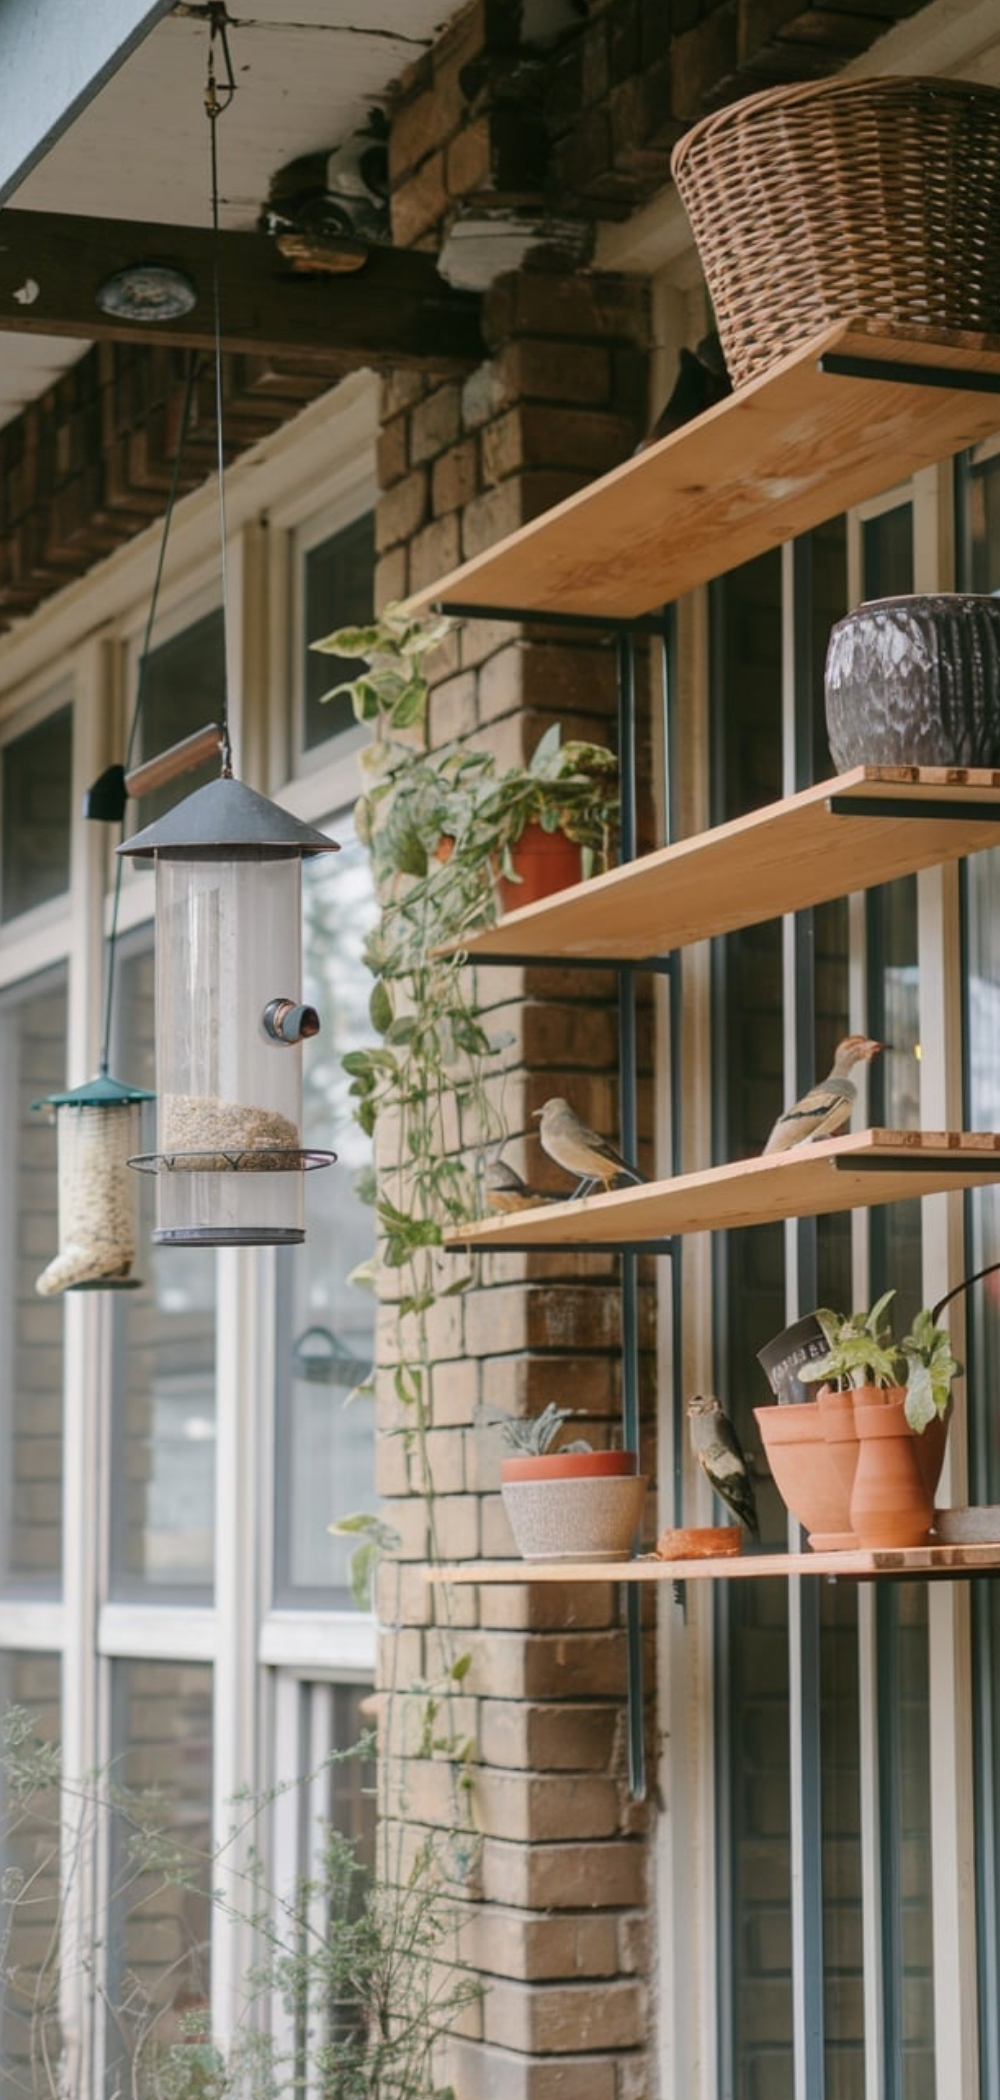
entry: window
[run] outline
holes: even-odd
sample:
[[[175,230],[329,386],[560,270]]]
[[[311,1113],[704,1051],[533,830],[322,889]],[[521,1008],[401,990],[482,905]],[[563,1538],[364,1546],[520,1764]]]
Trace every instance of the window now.
[[[0,752],[2,847],[0,858],[0,917],[5,922],[65,892],[69,886],[73,708],[65,706],[10,740]]]
[[[212,1866],[212,1675],[204,1664],[130,1660],[114,1666],[114,1773],[130,1794],[155,1795],[153,1819],[175,1842],[184,1867],[183,1878],[170,1876],[135,1852],[134,1832],[143,1820],[119,1811],[113,1836],[109,1949],[107,2048],[111,2072],[120,2075],[155,2016],[157,2040],[164,2045],[186,2037],[200,2007],[209,2005]]]
[[[44,1785],[42,1771],[25,1793],[8,1787],[0,1772],[0,1941],[4,1953],[0,1970],[0,2054],[4,2092],[12,2100],[39,2092],[46,2049],[54,2062],[59,2054],[58,1999],[60,1820],[58,1789]],[[36,1742],[57,1743],[60,1735],[60,1664],[52,1654],[0,1653],[0,1711],[5,1731],[10,1723],[12,1749],[17,1724],[11,1709],[18,1709]],[[22,1769],[30,1748],[18,1746],[16,1754]]]
[[[0,1434],[0,1573],[6,1587],[51,1592],[61,1578],[62,1521],[63,1312],[59,1300],[39,1298],[34,1280],[58,1245],[56,1132],[53,1124],[31,1104],[66,1085],[66,972],[61,968],[0,994],[0,1154],[5,1164],[0,1180]]]
[[[321,696],[358,673],[360,662],[313,652],[308,644],[344,625],[364,623],[372,619],[375,553],[374,513],[368,513],[311,546],[305,533],[300,538],[301,575],[299,585],[302,600],[300,686],[302,697],[301,747],[306,752],[354,727],[353,709],[346,695],[324,704]]]
[[[151,758],[213,722],[220,722],[225,690],[225,641],[222,609],[216,607],[152,648],[136,674],[143,681],[139,734],[142,759]],[[143,798],[141,805],[141,827],[152,824],[177,802],[218,776],[218,759],[212,758],[200,767]]]
[[[375,914],[367,856],[336,821],[331,828],[342,837],[342,852],[303,863],[304,975],[306,995],[319,1010],[322,1026],[317,1042],[306,1047],[304,1062],[304,1123],[309,1142],[337,1150],[334,1167],[306,1177],[306,1245],[282,1252],[279,1264],[276,1469],[276,1599],[282,1602],[350,1603],[347,1574],[352,1540],[329,1535],[331,1521],[359,1510],[374,1509],[374,1426],[371,1400],[364,1397],[345,1407],[350,1391],[367,1378],[374,1354],[374,1299],[350,1281],[351,1272],[373,1252],[373,1219],[357,1185],[371,1165],[371,1146],[353,1119],[348,1080],[339,1062],[346,1051],[372,1038],[368,1016],[369,976],[362,960],[363,940]]]
[[[152,1176],[139,1175],[141,1288],[110,1295],[113,1320],[113,1405],[111,1518],[112,1592],[116,1597],[137,1596],[152,1590],[176,1591],[194,1599],[212,1596],[215,1519],[215,1262],[197,1251],[151,1245],[155,1188]],[[153,957],[150,934],[145,932],[124,945],[117,972],[115,1069],[133,1084],[152,1088],[154,1081],[153,1008]]]

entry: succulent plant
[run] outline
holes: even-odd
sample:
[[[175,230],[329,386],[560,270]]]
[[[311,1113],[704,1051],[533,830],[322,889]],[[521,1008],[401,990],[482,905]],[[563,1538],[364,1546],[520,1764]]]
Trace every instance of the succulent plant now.
[[[516,1418],[505,1415],[498,1417],[505,1442],[510,1449],[523,1455],[542,1456],[551,1449],[563,1424],[569,1417],[569,1410],[550,1403],[537,1418]],[[593,1448],[587,1439],[578,1439],[560,1446],[561,1450],[569,1452],[585,1452]]]

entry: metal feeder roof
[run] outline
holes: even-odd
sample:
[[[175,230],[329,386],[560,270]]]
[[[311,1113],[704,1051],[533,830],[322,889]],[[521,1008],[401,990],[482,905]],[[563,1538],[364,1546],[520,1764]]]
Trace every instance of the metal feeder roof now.
[[[104,1074],[74,1089],[51,1094],[32,1103],[31,1107],[37,1109],[44,1106],[103,1107],[120,1107],[155,1099],[155,1094],[148,1089],[127,1085]]]
[[[291,852],[306,856],[340,850],[336,841],[233,778],[222,777],[193,792],[154,823],[117,847],[117,852],[132,857],[153,858],[160,850],[182,855],[186,849],[198,854],[215,851],[224,856],[241,848],[278,855]]]

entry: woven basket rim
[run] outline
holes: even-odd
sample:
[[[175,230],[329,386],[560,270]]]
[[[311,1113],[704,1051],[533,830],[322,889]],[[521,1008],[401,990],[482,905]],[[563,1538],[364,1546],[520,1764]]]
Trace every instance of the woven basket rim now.
[[[1000,110],[1000,89],[989,84],[928,75],[894,75],[847,80],[837,76],[769,88],[737,99],[697,120],[674,146],[671,156],[671,172],[674,178],[695,145],[735,125],[765,117],[772,110],[783,111],[803,103],[823,101],[901,100],[919,93],[932,94],[944,101],[991,104]]]

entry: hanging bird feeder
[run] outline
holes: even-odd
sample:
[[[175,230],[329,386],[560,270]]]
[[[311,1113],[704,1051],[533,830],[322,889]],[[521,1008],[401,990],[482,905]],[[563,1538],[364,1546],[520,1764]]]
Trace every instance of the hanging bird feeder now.
[[[59,1251],[36,1280],[36,1290],[45,1297],[68,1290],[137,1288],[141,1280],[132,1274],[137,1242],[137,1186],[127,1167],[139,1141],[141,1105],[154,1098],[147,1089],[127,1086],[104,1074],[76,1089],[48,1096],[32,1105],[36,1108],[48,1107],[55,1111],[58,1148]]]
[[[301,1001],[301,860],[338,849],[334,841],[224,773],[117,848],[120,853],[155,864],[157,1151],[131,1163],[158,1175],[156,1243],[166,1245],[296,1244],[305,1239],[303,1171],[331,1164],[337,1155],[302,1146],[300,1043],[319,1032],[319,1016]]]

